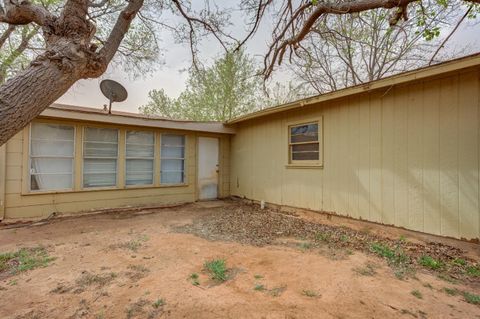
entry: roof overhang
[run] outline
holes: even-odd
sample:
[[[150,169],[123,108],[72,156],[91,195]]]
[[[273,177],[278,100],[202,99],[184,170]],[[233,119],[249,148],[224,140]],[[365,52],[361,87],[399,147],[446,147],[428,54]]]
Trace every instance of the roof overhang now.
[[[367,92],[383,88],[390,87],[404,83],[415,81],[445,74],[480,65],[480,53],[469,56],[414,70],[355,86],[312,97],[277,106],[268,108],[232,119],[226,122],[228,124],[233,124],[269,115],[294,109],[309,105],[315,104],[332,100],[353,95]]]
[[[154,118],[140,117],[136,117],[123,115],[102,113],[98,112],[88,112],[79,110],[55,108],[56,107],[49,107],[40,114],[39,118],[48,118],[83,121],[110,124],[145,127],[178,130],[226,134],[235,134],[235,128],[226,126],[223,123],[215,122],[180,121]]]

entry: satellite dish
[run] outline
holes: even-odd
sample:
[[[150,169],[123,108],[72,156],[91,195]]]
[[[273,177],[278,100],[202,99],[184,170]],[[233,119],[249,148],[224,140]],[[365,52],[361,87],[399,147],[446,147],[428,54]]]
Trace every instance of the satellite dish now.
[[[111,114],[111,109],[113,101],[114,102],[121,102],[126,100],[128,96],[128,94],[126,90],[121,84],[117,82],[112,80],[106,79],[107,80],[102,80],[100,84],[100,88],[103,95],[109,99],[109,105],[108,114]]]

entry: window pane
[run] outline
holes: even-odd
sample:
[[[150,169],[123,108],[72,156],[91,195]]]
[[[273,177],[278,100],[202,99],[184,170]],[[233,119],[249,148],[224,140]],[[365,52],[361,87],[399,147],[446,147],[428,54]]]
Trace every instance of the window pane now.
[[[154,155],[154,132],[136,131],[128,131],[126,138],[126,185],[152,185],[153,181],[154,163],[153,159]]]
[[[153,160],[133,159],[127,159],[126,164],[126,185],[149,185],[153,184],[153,168],[154,164]]]
[[[185,137],[181,135],[177,135],[163,134],[161,142],[161,184],[178,184],[184,182],[184,172],[185,142]]]
[[[318,152],[319,150],[319,143],[309,143],[307,144],[300,144],[292,145],[292,152]]]
[[[300,152],[298,153],[292,152],[292,160],[319,160],[319,152]]]
[[[56,190],[71,189],[73,186],[73,167],[74,145],[74,126],[45,123],[32,123],[31,128],[30,153],[30,190]]]
[[[89,128],[85,128],[84,145],[84,159],[83,182],[84,187],[100,187],[115,186],[116,182],[118,149],[118,130],[106,128]]]
[[[183,173],[181,172],[162,172],[161,177],[161,183],[164,184],[180,184],[184,182],[183,179]]]
[[[295,126],[290,128],[290,142],[293,143],[305,142],[314,141],[318,141],[318,124],[314,123],[316,124],[310,124]]]

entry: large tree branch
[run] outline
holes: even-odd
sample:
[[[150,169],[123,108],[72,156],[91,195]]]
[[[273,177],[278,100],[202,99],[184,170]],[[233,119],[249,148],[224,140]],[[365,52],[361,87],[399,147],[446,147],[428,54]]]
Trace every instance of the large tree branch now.
[[[37,25],[44,26],[54,21],[56,17],[52,14],[45,8],[42,6],[33,4],[27,0],[4,0],[4,7],[0,12],[0,22],[7,23],[14,25],[24,25],[32,23],[36,23]]]

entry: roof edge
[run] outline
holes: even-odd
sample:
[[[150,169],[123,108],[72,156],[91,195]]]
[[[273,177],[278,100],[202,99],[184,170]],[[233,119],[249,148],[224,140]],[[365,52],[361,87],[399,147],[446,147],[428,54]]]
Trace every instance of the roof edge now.
[[[367,92],[386,87],[423,79],[480,65],[480,53],[470,55],[417,69],[394,75],[377,80],[345,88],[327,93],[306,98],[277,106],[267,108],[251,113],[243,115],[225,122],[227,124],[233,124],[265,116],[286,111],[304,106],[328,101],[344,97]]]

